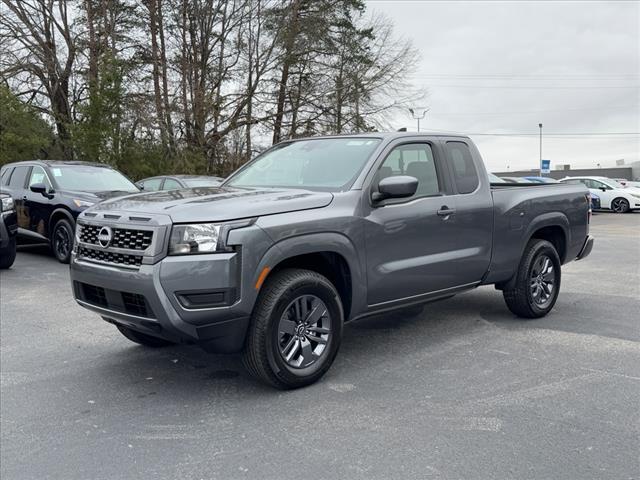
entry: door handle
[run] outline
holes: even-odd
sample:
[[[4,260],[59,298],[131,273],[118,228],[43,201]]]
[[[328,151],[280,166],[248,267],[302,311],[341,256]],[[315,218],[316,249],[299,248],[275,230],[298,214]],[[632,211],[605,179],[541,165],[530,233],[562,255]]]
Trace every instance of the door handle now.
[[[23,195],[22,199],[25,200],[27,200],[27,195]]]
[[[446,206],[442,206],[437,212],[437,215],[446,218],[453,214],[455,214],[456,210],[445,205]]]

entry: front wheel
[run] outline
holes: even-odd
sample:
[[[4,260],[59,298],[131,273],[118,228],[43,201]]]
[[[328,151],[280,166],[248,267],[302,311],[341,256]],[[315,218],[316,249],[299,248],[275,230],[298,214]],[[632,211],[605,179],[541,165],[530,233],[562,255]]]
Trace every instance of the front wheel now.
[[[513,288],[504,290],[503,295],[506,303],[511,312],[520,317],[527,318],[537,318],[545,316],[553,307],[558,297],[561,278],[561,263],[555,247],[547,240],[531,239],[527,245],[519,266]]]
[[[14,236],[9,239],[8,245],[4,248],[0,250],[0,269],[6,269],[10,268],[13,264],[15,260],[16,256],[16,237]]]
[[[74,233],[73,227],[67,219],[61,219],[55,224],[51,240],[51,245],[54,255],[60,263],[67,264],[70,262],[71,253],[73,245]]]
[[[611,209],[616,213],[626,213],[630,211],[630,205],[628,201],[626,199],[622,198],[615,198],[611,203]]]
[[[265,284],[259,296],[253,314],[243,353],[243,361],[249,372],[258,379],[277,388],[284,389],[298,388],[313,383],[323,376],[333,363],[341,341],[344,315],[339,295],[335,288],[327,278],[313,271],[297,269],[287,269],[276,273]]]

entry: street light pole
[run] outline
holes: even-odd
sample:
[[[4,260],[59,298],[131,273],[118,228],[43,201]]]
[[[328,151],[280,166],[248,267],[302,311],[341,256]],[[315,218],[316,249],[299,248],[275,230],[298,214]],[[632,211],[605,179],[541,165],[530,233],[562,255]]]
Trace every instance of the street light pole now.
[[[420,120],[425,118],[426,114],[429,110],[428,108],[424,109],[422,115],[418,116],[415,113],[413,108],[408,108],[408,109],[412,116],[412,118],[417,120],[417,131],[420,132]]]
[[[543,124],[539,122],[539,129],[540,133],[539,140],[539,168],[540,176],[542,176],[542,132]]]

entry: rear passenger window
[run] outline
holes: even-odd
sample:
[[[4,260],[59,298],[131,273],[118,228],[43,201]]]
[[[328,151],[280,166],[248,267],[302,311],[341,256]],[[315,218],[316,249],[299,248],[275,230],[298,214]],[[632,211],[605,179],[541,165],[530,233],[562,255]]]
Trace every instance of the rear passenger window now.
[[[418,186],[416,192],[413,197],[402,199],[403,202],[413,198],[436,195],[440,195],[440,187],[433,155],[430,145],[426,144],[408,144],[399,146],[391,151],[378,171],[378,182],[384,178],[388,177],[405,175],[414,177],[418,179]]]
[[[159,190],[162,182],[162,178],[154,178],[143,182],[144,190],[147,191],[155,191]]]
[[[164,185],[163,186],[163,190],[174,190],[183,188],[181,186],[176,180],[172,179],[165,179]]]
[[[15,167],[8,184],[10,187],[19,188],[24,188],[27,175],[30,167],[26,166],[19,166]]]
[[[2,170],[0,174],[0,185],[7,185],[13,169],[13,167],[9,167],[2,169]]]
[[[446,147],[452,168],[455,183],[458,193],[463,194],[471,193],[476,190],[479,184],[479,179],[468,144],[461,142],[447,142]]]

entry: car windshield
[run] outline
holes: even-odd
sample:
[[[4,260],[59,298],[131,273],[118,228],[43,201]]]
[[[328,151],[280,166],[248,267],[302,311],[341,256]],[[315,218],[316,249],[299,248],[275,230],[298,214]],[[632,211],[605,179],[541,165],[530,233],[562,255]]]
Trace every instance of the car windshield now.
[[[50,168],[54,179],[60,189],[90,192],[111,191],[117,191],[136,192],[140,190],[129,180],[119,172],[110,168],[85,165],[58,165]]]
[[[198,187],[215,186],[219,186],[222,182],[222,180],[214,178],[193,178],[189,179],[183,179],[183,183],[188,187]]]
[[[506,181],[492,173],[488,173],[490,183],[506,183]]]
[[[284,144],[269,151],[231,177],[225,185],[240,187],[277,187],[315,189],[329,191],[341,191],[353,182],[372,153],[380,143],[380,139],[352,137],[348,138],[332,138],[304,140]]]

